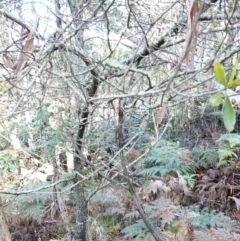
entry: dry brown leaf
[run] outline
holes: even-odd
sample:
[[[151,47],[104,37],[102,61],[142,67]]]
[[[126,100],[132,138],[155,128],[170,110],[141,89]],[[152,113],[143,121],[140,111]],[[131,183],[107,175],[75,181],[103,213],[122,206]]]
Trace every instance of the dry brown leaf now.
[[[211,180],[216,180],[214,179],[218,178],[219,174],[219,172],[216,168],[216,170],[210,168],[210,169],[207,170],[207,174]]]
[[[156,117],[156,124],[159,125],[161,123],[164,116],[166,112],[166,106],[162,106],[158,111]]]
[[[14,64],[13,63],[11,59],[5,54],[3,54],[3,59],[4,65],[8,68],[12,69],[16,69],[15,72],[17,73],[22,70],[30,56],[30,55],[34,50],[35,49],[34,42],[34,37],[35,33],[34,31],[30,31],[30,33],[29,33],[26,41],[24,45],[23,46],[21,53],[20,53],[18,58]]]
[[[176,207],[173,203],[169,203],[169,205],[164,207],[164,209],[160,210],[160,215],[159,215],[161,218],[161,228],[162,226],[163,230],[166,225],[168,223],[173,220],[174,214],[174,209],[176,209]]]
[[[25,44],[16,63],[17,65],[16,69],[16,73],[17,73],[22,70],[26,63],[29,58],[30,54],[34,51],[35,48],[34,43],[34,34],[36,34],[32,31],[31,31],[28,36]]]
[[[152,187],[151,188],[153,193],[155,194],[159,191],[163,190],[166,194],[171,190],[167,185],[160,180],[157,180],[152,183]]]
[[[182,158],[182,163],[192,163],[193,162],[191,154],[192,153],[184,152],[182,154],[181,160]]]
[[[230,199],[234,200],[236,205],[237,210],[239,211],[240,209],[240,199],[239,199],[235,197],[230,197]]]
[[[197,34],[196,28],[196,24],[195,22],[197,14],[198,6],[198,0],[192,0],[190,4],[189,12],[188,17],[187,34],[187,48],[185,49],[189,50],[187,52],[184,59],[186,62],[187,64],[189,61],[190,54],[189,47],[190,47],[192,42],[193,36]]]
[[[162,191],[161,195],[162,193],[166,198],[167,194],[171,191],[171,188],[166,185],[163,181],[159,180],[154,180],[156,181],[151,180],[149,184],[144,188],[142,193],[144,194],[143,198],[146,202],[150,201],[152,196],[155,194],[160,194],[161,190]]]
[[[189,187],[188,188],[187,182],[182,175],[178,172],[177,172],[179,180],[179,184],[183,189],[185,195],[188,196],[192,196],[192,192]]]
[[[171,188],[175,190],[176,189],[178,189],[178,179],[174,177],[171,177],[170,175],[170,179],[168,183]]]
[[[192,29],[194,24],[195,18],[197,14],[198,4],[198,0],[192,0],[192,4],[190,10],[190,24],[191,24],[190,28]]]
[[[2,57],[4,64],[7,68],[14,69],[14,65],[11,59],[5,54],[4,53]]]

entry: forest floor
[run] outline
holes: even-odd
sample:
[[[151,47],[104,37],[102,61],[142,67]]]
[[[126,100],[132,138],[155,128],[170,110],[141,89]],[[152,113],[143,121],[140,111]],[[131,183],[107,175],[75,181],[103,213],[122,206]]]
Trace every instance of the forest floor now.
[[[195,180],[192,188],[184,182],[181,174],[169,172],[164,178],[156,175],[150,178],[146,185],[142,188],[136,188],[138,197],[141,201],[144,208],[154,207],[153,203],[161,202],[162,198],[167,198],[171,200],[165,208],[165,210],[156,210],[157,215],[161,215],[161,230],[168,236],[167,240],[191,241],[196,240],[196,235],[201,235],[199,230],[193,231],[189,223],[177,220],[175,215],[174,227],[178,227],[176,232],[171,230],[172,221],[170,213],[176,213],[177,207],[183,207],[194,206],[200,209],[208,208],[209,212],[220,213],[240,223],[240,190],[239,186],[240,182],[240,161],[237,154],[229,153],[223,158],[224,162],[219,166],[219,160],[214,162],[216,152],[220,150],[215,140],[224,134],[225,130],[221,127],[216,130],[211,121],[206,118],[187,124],[182,130],[178,129],[178,133],[174,133],[174,137],[181,136],[183,141],[181,145],[191,150],[191,156],[182,161],[185,162],[195,162],[199,161],[204,163],[196,167],[194,174]],[[88,237],[89,241],[95,240],[109,241],[138,240],[133,238],[128,232],[123,230],[130,225],[126,218],[125,214],[136,211],[135,205],[128,192],[118,185],[112,186],[101,189],[99,197],[92,201],[88,207],[89,220],[88,231]],[[58,211],[53,215],[52,211],[53,203],[49,197],[44,204],[44,214],[40,223],[35,220],[28,215],[24,215],[16,212],[7,213],[8,221],[8,225],[14,241],[49,241],[66,240],[66,223],[64,223]],[[70,226],[73,230],[75,219],[76,207],[71,193],[64,201],[64,205]],[[209,240],[221,240],[217,238],[221,235],[219,226],[211,226],[207,223],[205,232]],[[239,234],[234,231],[229,231],[234,239],[231,240],[240,240]],[[200,148],[200,154],[193,151],[196,147]],[[7,181],[5,179],[0,181],[2,185]],[[202,146],[208,147],[201,152]],[[170,194],[166,194],[166,190],[170,190]]]

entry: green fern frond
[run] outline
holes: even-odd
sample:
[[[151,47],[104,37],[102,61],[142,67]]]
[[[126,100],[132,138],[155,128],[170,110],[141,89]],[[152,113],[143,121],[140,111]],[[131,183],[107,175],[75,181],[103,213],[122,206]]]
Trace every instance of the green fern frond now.
[[[138,241],[144,240],[145,241],[152,241],[156,240],[154,238],[147,228],[143,221],[144,220],[139,219],[134,223],[124,228],[121,232],[126,235],[127,238],[131,238],[131,240]],[[157,225],[155,224],[157,224],[156,220],[152,220],[152,222],[156,227]],[[163,234],[160,232],[159,231],[159,236],[163,238]],[[146,212],[146,209],[145,210]],[[147,215],[147,212],[146,213]]]
[[[197,231],[193,233],[195,234],[195,236],[194,241],[212,241],[212,237],[209,237],[206,233],[206,231]]]
[[[195,162],[195,167],[202,167],[206,168],[208,165],[215,166],[217,163],[219,159],[218,154],[218,148],[216,147],[210,147],[206,148],[202,147],[196,147],[192,149],[192,155]]]
[[[220,137],[216,142],[219,143],[221,141],[228,141],[230,145],[231,148],[236,146],[240,146],[240,135],[236,133],[228,133],[230,134],[225,134]]]
[[[240,225],[237,221],[230,218],[231,217],[226,216],[222,213],[217,213],[214,211],[208,212],[207,210],[203,210],[203,211],[197,214],[193,217],[191,217],[187,220],[196,228],[202,230],[208,229],[209,225],[211,227],[228,229],[236,232],[240,232]]]
[[[121,201],[117,195],[110,191],[106,191],[108,192],[99,192],[94,195],[91,199],[91,202],[96,202],[100,201],[103,204],[115,203],[119,203]]]
[[[180,171],[182,173],[187,174],[193,171],[192,165],[185,164],[179,163],[175,162],[177,163],[169,163],[165,165],[158,166],[154,166],[149,168],[144,168],[146,169],[139,170],[139,174],[150,175],[148,176],[159,174],[162,176],[165,176],[167,173]]]
[[[134,211],[130,212],[124,215],[124,219],[130,219],[130,220],[139,218],[140,216],[140,215],[138,211]]]
[[[44,208],[44,203],[42,202],[37,202],[35,201],[31,203],[26,203],[21,205],[21,211],[23,214],[27,214],[28,215],[38,222],[39,223],[43,222],[42,221],[42,219]]]
[[[190,152],[186,149],[175,146],[173,144],[168,146],[160,146],[164,144],[160,142],[159,144],[154,147],[147,158],[143,158],[140,162],[139,174],[150,175],[154,175],[159,174],[163,176],[170,172],[174,172],[179,171],[185,174],[189,173],[193,171],[193,163],[189,162],[190,163],[185,163],[183,162],[184,156],[190,154]]]
[[[137,220],[135,223],[128,226],[121,230],[122,233],[126,234],[130,237],[135,237],[133,236],[139,235],[139,234],[147,231],[147,228],[143,221],[144,220]]]
[[[215,223],[215,227],[219,228],[228,229],[236,232],[240,232],[240,224],[235,220],[234,220],[222,213],[218,213],[220,214],[215,214],[212,219],[211,221],[214,223]]]
[[[110,190],[109,190],[105,192],[99,192],[94,195],[91,199],[91,204],[96,206],[102,206],[104,211],[102,212],[102,216],[113,216],[117,217],[121,216],[121,217],[125,214],[126,210],[126,208],[123,202],[123,200],[120,193],[114,193],[114,191]]]
[[[6,207],[6,211],[9,212],[16,208],[20,214],[26,214],[30,216],[35,220],[40,223],[41,223],[44,207],[44,205],[46,201],[51,195],[52,191],[52,187],[45,188],[50,184],[48,183],[42,183],[36,184],[30,183],[20,188],[22,189],[18,189],[18,192],[29,191],[29,193],[27,194],[22,194],[15,197],[12,202],[7,202],[8,204]],[[6,201],[10,199],[10,195],[1,195],[2,199]],[[39,189],[43,188],[42,190],[38,192],[34,191],[35,190],[41,190]],[[12,190],[15,191],[17,190]]]
[[[148,230],[140,216],[137,210],[132,212],[128,213],[124,216],[124,218],[127,222],[129,220],[132,224],[124,228],[121,232],[125,234],[128,238],[131,238],[131,240],[147,240],[151,241],[155,239],[153,237],[151,234]],[[158,228],[160,216],[161,211],[165,209],[168,205],[170,202],[170,200],[164,198],[160,198],[158,199],[157,199],[145,206],[144,211],[147,216],[151,217],[151,221],[154,226]],[[163,238],[161,233],[159,231],[159,235]]]
[[[106,209],[103,214],[104,216],[113,215],[119,214],[123,215],[125,213],[125,209],[122,205],[122,207],[114,206],[116,207],[112,206],[111,208],[111,206],[107,208]]]
[[[163,210],[168,204],[169,206],[170,201],[171,202],[170,200],[163,197],[160,198],[155,200],[150,203],[151,205],[159,208],[160,206]]]
[[[229,148],[220,148],[218,149],[219,159],[222,160],[223,160],[229,157],[235,156],[236,158],[237,156],[234,151],[233,151]]]
[[[222,160],[220,161],[216,164],[217,169],[218,168],[219,168],[223,166],[229,165],[233,165],[234,163],[234,161],[228,160]]]

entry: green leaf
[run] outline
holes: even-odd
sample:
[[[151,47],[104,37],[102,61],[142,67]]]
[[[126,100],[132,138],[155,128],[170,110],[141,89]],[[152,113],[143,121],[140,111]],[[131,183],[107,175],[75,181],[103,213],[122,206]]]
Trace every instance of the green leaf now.
[[[230,84],[234,79],[235,75],[236,77],[237,66],[238,68],[238,63],[236,63],[233,68],[231,74],[230,78],[228,83]]]
[[[220,62],[216,62],[214,65],[214,71],[216,75],[216,76],[225,87],[227,83],[226,78],[225,72],[223,67],[221,63]]]
[[[175,234],[175,237],[179,231],[179,227],[181,227],[179,225],[175,226],[173,226],[173,222],[172,221],[169,225],[169,228],[168,228],[171,233]]]
[[[221,102],[221,92],[217,92],[217,93],[211,96],[209,100],[210,105],[215,106],[219,106]]]
[[[194,176],[195,177],[198,175],[196,174],[189,174],[187,175],[183,175],[184,179],[187,180],[188,183],[191,188],[194,188],[195,182]]]
[[[236,123],[236,118],[234,110],[231,103],[229,99],[229,97],[226,97],[224,104],[223,115],[224,124],[227,130],[230,132],[234,129],[235,121]]]
[[[52,105],[50,103],[46,103],[45,106],[46,107],[50,107]]]
[[[42,110],[38,112],[36,118],[38,120],[42,122],[48,122],[49,118],[49,112],[45,110]]]
[[[148,124],[148,126],[147,126],[150,131],[154,131],[155,129],[154,123],[153,120],[150,120]]]
[[[236,87],[236,86],[240,85],[240,78],[236,79],[228,83],[228,88]]]

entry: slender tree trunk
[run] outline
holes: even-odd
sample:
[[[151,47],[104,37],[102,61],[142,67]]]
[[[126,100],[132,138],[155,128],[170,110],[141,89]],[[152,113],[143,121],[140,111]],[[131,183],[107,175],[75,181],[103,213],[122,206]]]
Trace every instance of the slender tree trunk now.
[[[76,207],[77,211],[76,216],[76,229],[74,237],[74,241],[85,241],[86,239],[86,223],[87,215],[86,206],[86,202],[84,190],[84,183],[81,176],[84,176],[84,160],[81,159],[81,153],[79,153],[82,149],[82,140],[84,136],[84,134],[88,121],[89,112],[87,106],[82,110],[81,114],[80,123],[78,129],[77,139],[76,141],[77,145],[74,160],[74,164],[75,170],[77,173],[75,180],[76,185],[74,191],[75,191],[76,203]],[[89,97],[93,97],[95,94],[97,90],[99,83],[95,77],[92,81],[91,86],[88,90],[88,93],[87,91]]]
[[[86,210],[86,202],[84,188],[84,183],[81,177],[82,176],[84,176],[84,160],[82,160],[80,156],[81,156],[79,152],[81,151],[82,147],[82,140],[87,122],[88,114],[89,114],[86,108],[86,110],[82,112],[81,117],[81,121],[78,128],[77,140],[76,141],[77,145],[74,157],[74,168],[77,173],[75,180],[76,185],[74,189],[76,201],[76,228],[74,238],[74,240],[85,241],[86,239],[86,221],[87,217]]]
[[[84,183],[78,175],[77,174],[75,181],[76,185],[77,184],[74,189],[76,201],[76,226],[74,238],[73,240],[80,241],[86,241],[86,222],[87,218],[86,209],[86,202],[84,190]],[[75,171],[82,174],[83,170],[83,162],[79,157],[75,157],[74,161],[75,163]]]
[[[80,182],[75,188],[76,207],[76,226],[74,238],[73,240],[78,241],[86,241],[86,218],[87,220],[86,211],[86,203],[84,191],[84,183],[79,180],[79,178],[76,178],[75,182],[80,181]],[[82,168],[78,168],[82,165],[80,160],[75,160],[75,162],[78,162],[79,161],[78,166],[79,167],[75,169],[80,169]],[[80,158],[75,158],[78,159]]]
[[[86,241],[86,235],[87,207],[84,190],[84,181],[81,179],[84,175],[84,161],[81,157],[82,149],[82,142],[84,134],[88,121],[89,114],[88,107],[89,104],[86,103],[84,107],[78,111],[80,122],[78,127],[78,131],[76,139],[76,145],[74,161],[74,169],[77,173],[74,181],[76,185],[74,189],[76,201],[76,227],[75,234],[73,240],[76,241]],[[84,0],[68,0],[68,4],[72,15],[74,19],[73,23],[77,29],[82,24],[82,20],[81,11],[83,7]],[[91,70],[92,78],[89,79],[87,84],[88,88],[86,89],[87,97],[93,97],[97,90],[99,83],[99,77],[96,72],[92,71]],[[84,48],[83,30],[84,28],[78,30],[78,32],[76,35],[76,41],[78,46],[82,49]],[[90,63],[82,59],[85,64],[89,65]]]
[[[2,201],[0,198],[0,241],[10,241],[12,240],[11,237],[8,227],[6,223],[6,219],[3,206]]]
[[[77,145],[75,154],[74,161],[75,170],[77,174],[75,180],[76,185],[74,191],[75,191],[76,203],[76,207],[77,211],[76,216],[76,228],[74,237],[74,241],[85,241],[86,239],[86,221],[87,219],[86,202],[84,190],[84,183],[81,176],[84,176],[84,160],[81,159],[81,153],[79,153],[82,149],[82,141],[87,124],[89,113],[89,112],[86,106],[85,108],[81,113],[81,121],[78,128],[77,140],[76,141]],[[89,88],[88,92],[88,96],[91,97],[96,93],[99,82],[95,79],[92,80],[91,88]]]
[[[88,113],[87,107],[83,110],[79,110],[80,123],[79,123],[77,136],[76,138],[76,142],[74,160],[74,169],[76,173],[76,177],[74,181],[76,185],[74,189],[75,196],[76,200],[76,227],[74,236],[72,241],[86,241],[86,225],[87,217],[86,206],[86,202],[84,188],[84,182],[81,177],[84,176],[84,161],[81,157],[82,145],[82,141],[86,125],[87,125]],[[72,15],[75,20],[74,20],[73,24],[76,26],[81,23],[81,16],[78,16],[79,9],[82,8],[83,0],[76,1],[72,0],[67,0]],[[76,38],[79,47],[83,48],[83,31],[78,31]]]

